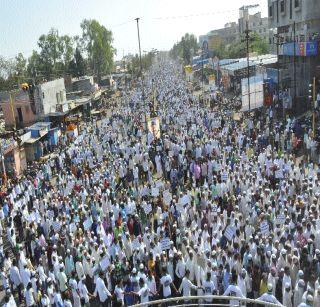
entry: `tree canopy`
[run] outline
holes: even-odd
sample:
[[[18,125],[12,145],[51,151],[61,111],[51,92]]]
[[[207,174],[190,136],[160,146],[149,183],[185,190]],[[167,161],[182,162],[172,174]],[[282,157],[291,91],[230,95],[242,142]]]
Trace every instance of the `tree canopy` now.
[[[192,34],[186,33],[181,39],[178,43],[174,44],[174,45],[170,51],[170,53],[171,57],[176,58],[181,58],[186,66],[192,62],[192,56],[198,48],[198,45],[196,36]]]
[[[216,55],[220,58],[239,58],[246,57],[247,54],[246,41],[244,37],[242,37],[241,40],[234,41],[233,43],[229,45],[223,44],[216,50],[214,50],[215,55]],[[260,37],[257,33],[253,32],[250,36],[249,43],[249,51],[251,52],[255,52],[259,55],[268,53],[268,43]]]
[[[82,39],[88,56],[88,60],[93,72],[97,75],[99,82],[102,75],[110,72],[113,64],[113,57],[115,53],[115,50],[112,45],[113,39],[111,31],[107,30],[104,26],[99,24],[97,20],[85,20],[81,23],[82,33]]]
[[[82,35],[78,36],[61,35],[58,30],[53,28],[46,34],[40,36],[37,43],[37,50],[33,50],[31,56],[27,59],[20,53],[13,59],[6,59],[0,56],[0,90],[7,90],[18,86],[19,83],[26,82],[36,82],[40,79],[51,80],[55,78],[62,77],[67,74],[71,74],[78,77],[87,74],[94,74],[100,79],[102,74],[109,73],[112,68],[115,50],[112,44],[113,40],[112,36],[112,32],[107,29],[96,20],[83,20],[80,26],[82,31]]]

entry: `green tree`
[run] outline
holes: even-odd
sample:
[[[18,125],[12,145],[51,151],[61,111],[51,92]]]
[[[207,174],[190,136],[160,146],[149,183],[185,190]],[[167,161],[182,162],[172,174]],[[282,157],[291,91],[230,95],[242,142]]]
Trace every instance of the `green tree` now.
[[[40,67],[44,76],[49,79],[49,78],[56,77],[68,71],[68,67],[73,55],[74,51],[74,44],[73,40],[70,36],[66,35],[60,36],[58,30],[52,28],[48,33],[40,36],[38,41],[38,45],[40,49],[39,57]]]
[[[196,36],[192,34],[186,33],[181,39],[178,43],[174,44],[174,45],[170,51],[170,53],[171,57],[176,58],[181,58],[184,62],[185,66],[191,63],[192,59],[191,60],[192,52],[194,53],[198,48],[198,45]]]
[[[27,59],[24,57],[22,53],[20,53],[16,56],[15,61],[15,68],[16,72],[19,77],[24,78],[26,77],[27,69]]]
[[[82,37],[86,50],[88,57],[89,63],[95,75],[96,73],[99,83],[102,75],[110,72],[112,68],[113,64],[113,57],[115,53],[115,49],[112,45],[113,39],[111,31],[107,29],[96,20],[90,20],[84,19],[81,24],[82,32]]]
[[[235,40],[232,44],[226,45],[227,44],[222,44],[213,52],[220,58],[239,58],[246,57],[247,55],[247,51],[246,40],[244,36],[239,40]],[[254,32],[250,34],[249,43],[249,51],[250,53],[254,52],[258,54],[259,55],[268,53],[268,43],[260,37],[257,33]]]
[[[81,53],[78,47],[75,51],[74,58],[70,61],[69,68],[71,73],[75,76],[79,77],[85,75],[86,69],[86,62]]]

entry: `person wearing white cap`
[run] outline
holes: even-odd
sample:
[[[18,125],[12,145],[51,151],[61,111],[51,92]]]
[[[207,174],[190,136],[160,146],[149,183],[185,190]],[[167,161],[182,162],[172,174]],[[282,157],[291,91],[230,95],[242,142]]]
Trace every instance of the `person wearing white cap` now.
[[[238,276],[237,284],[241,291],[244,296],[247,297],[247,290],[246,277],[247,273],[245,269],[243,268],[241,272]]]
[[[136,268],[133,268],[132,271],[132,275],[130,277],[130,282],[132,283],[133,289],[134,292],[138,292],[140,288],[139,285],[139,279]]]
[[[299,279],[295,287],[294,292],[294,305],[295,307],[299,305],[302,301],[302,297],[304,293],[305,289],[305,283],[303,279]]]
[[[289,307],[293,307],[292,301],[292,297],[291,284],[287,282],[287,283],[284,284],[283,301],[284,302],[282,302],[284,306]]]
[[[93,295],[89,293],[89,292],[85,283],[86,278],[87,277],[83,276],[78,283],[78,288],[81,300],[81,302],[85,307],[89,307],[90,305],[89,300],[90,302],[90,297],[93,297]]]
[[[73,301],[74,307],[81,307],[80,293],[79,292],[78,285],[76,279],[76,273],[74,270],[71,274],[71,278],[69,280],[69,288],[71,289]]]
[[[267,286],[268,291],[260,296],[260,297],[256,299],[259,301],[261,301],[276,304],[280,306],[283,306],[276,298],[273,294],[273,286],[270,282]]]
[[[304,302],[303,302],[296,307],[314,307],[314,299],[312,295],[307,295],[305,304]],[[318,307],[317,305],[316,307]]]
[[[145,272],[144,271],[144,265],[141,263],[139,266],[139,271],[137,275],[137,276],[139,279],[140,281],[141,277],[144,281],[145,283],[147,279]]]
[[[176,285],[179,286],[185,274],[186,266],[184,260],[180,251],[178,253],[178,264],[177,262],[175,273],[178,279]]]
[[[60,270],[58,274],[57,275],[57,279],[59,284],[59,288],[61,292],[62,293],[63,293],[68,289],[67,282],[68,281],[67,278],[66,274],[65,274],[63,265],[61,265],[60,268]]]

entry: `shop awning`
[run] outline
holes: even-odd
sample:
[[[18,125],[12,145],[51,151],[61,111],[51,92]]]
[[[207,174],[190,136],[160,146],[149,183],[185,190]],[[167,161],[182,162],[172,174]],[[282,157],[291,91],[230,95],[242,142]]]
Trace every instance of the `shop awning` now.
[[[39,138],[31,138],[25,141],[24,143],[29,144],[33,144],[41,139],[41,137],[37,137]]]

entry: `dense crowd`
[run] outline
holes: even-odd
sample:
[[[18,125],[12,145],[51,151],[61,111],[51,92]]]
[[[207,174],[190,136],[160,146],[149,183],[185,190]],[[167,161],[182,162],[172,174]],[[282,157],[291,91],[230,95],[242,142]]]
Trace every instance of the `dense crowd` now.
[[[4,306],[15,306],[22,301],[25,306],[127,306],[173,296],[208,295],[230,295],[230,305],[239,304],[235,297],[247,297],[286,306],[320,306],[320,219],[319,215],[320,171],[317,164],[311,160],[313,145],[310,131],[303,131],[296,119],[279,125],[271,116],[263,115],[235,120],[232,116],[232,106],[227,104],[210,107],[199,104],[199,100],[189,89],[176,65],[170,61],[158,59],[145,79],[144,100],[139,87],[128,91],[112,110],[112,116],[93,121],[83,126],[79,136],[71,140],[61,135],[62,145],[55,156],[44,162],[33,177],[26,176],[8,185],[7,195],[1,198],[0,218],[2,239],[10,242],[13,253],[2,250],[1,282],[6,293]],[[154,94],[161,125],[161,134],[146,132],[146,109]],[[306,154],[301,158],[296,155],[300,149]],[[213,298],[206,298],[205,302],[212,302]]]

